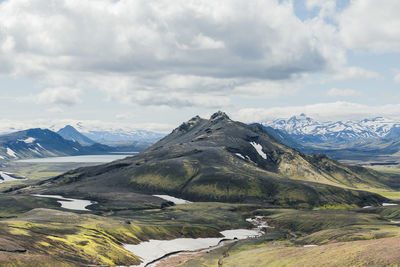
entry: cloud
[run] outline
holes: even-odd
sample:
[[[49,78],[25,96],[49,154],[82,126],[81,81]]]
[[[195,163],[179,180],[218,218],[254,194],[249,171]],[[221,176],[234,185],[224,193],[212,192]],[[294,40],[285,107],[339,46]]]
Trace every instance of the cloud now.
[[[78,104],[80,101],[80,97],[81,91],[77,89],[63,87],[59,87],[57,88],[48,88],[43,91],[34,97],[34,100],[39,104],[59,104],[68,106],[72,106]]]
[[[61,114],[65,112],[64,111],[61,107],[53,107],[46,110],[48,111],[48,112]]]
[[[353,0],[343,11],[338,11],[335,1],[306,0],[306,6],[309,10],[318,9],[318,15],[303,21],[296,16],[292,0],[255,0],[251,1],[233,0],[210,1],[206,0],[159,0],[155,1],[139,0],[97,0],[66,0],[52,1],[50,6],[47,0],[0,1],[1,28],[0,33],[0,74],[39,81],[40,88],[87,88],[105,93],[105,99],[121,103],[150,106],[225,108],[230,106],[233,97],[277,98],[298,93],[303,87],[293,81],[304,81],[308,74],[321,73],[329,75],[327,82],[352,79],[374,79],[382,77],[379,73],[356,66],[348,66],[346,49],[368,49],[379,52],[390,51],[399,51],[399,30],[396,9],[398,5],[396,1]],[[39,101],[72,105],[78,101],[78,96],[63,97],[44,92]],[[380,6],[388,15],[379,15]]]
[[[356,91],[352,89],[343,89],[333,88],[327,91],[327,95],[331,97],[346,97],[359,95],[359,92]]]
[[[380,1],[372,0],[355,0],[350,2],[349,7],[345,9],[342,13],[337,16],[337,21],[339,25],[341,38],[346,46],[351,49],[367,49],[377,53],[396,52],[400,52],[400,18],[399,14],[400,6],[400,1],[396,0],[384,0]]]
[[[130,119],[134,117],[132,114],[128,113],[122,113],[120,114],[116,114],[115,117],[117,120],[125,120]]]
[[[99,88],[113,99],[128,97],[126,102],[148,105],[206,106],[213,107],[228,105],[230,96],[236,94],[244,94],[247,87],[250,93],[255,87],[260,88],[260,84],[290,80],[293,76],[324,71],[331,66],[345,64],[345,51],[336,44],[336,28],[320,20],[302,21],[296,17],[291,1],[266,0],[243,1],[237,0],[207,1],[181,0],[172,1],[122,0],[118,1],[102,0],[94,1],[84,0],[54,1],[50,6],[47,0],[22,0],[18,1],[5,1],[0,4],[0,15],[2,22],[0,33],[0,60],[5,63],[0,69],[4,74],[19,77],[29,77],[40,80],[45,87]],[[104,80],[112,80],[123,79],[116,85],[108,83],[107,88],[102,84]]]
[[[325,67],[326,60],[320,50],[318,40],[296,16],[291,2],[272,0],[256,0],[249,2],[237,0],[224,0],[216,2],[204,0],[200,1],[177,0],[173,2],[165,0],[154,1],[138,0],[134,1],[126,0],[115,1],[101,0],[93,2],[88,0],[76,1],[56,1],[49,5],[47,0],[4,1],[0,6],[3,28],[0,37],[2,50],[14,58],[14,68],[16,73],[35,73],[42,74],[47,70],[128,72],[139,73],[146,71],[217,77],[235,77],[239,76],[278,79],[287,77],[294,73],[319,71]]]
[[[288,118],[294,115],[304,113],[311,117],[322,120],[337,120],[360,119],[371,117],[382,116],[395,119],[400,119],[400,104],[390,104],[373,106],[355,103],[339,101],[339,102],[322,103],[300,106],[277,107],[269,108],[249,108],[241,109],[232,116],[234,119],[249,123],[252,122],[261,122],[281,118]]]
[[[358,67],[352,66],[350,67],[342,67],[336,70],[335,71],[333,75],[328,78],[329,81],[340,81],[354,79],[377,79],[382,78],[382,75],[376,72]]]
[[[400,71],[399,69],[395,69],[394,71],[393,69],[394,75],[393,80],[397,83],[399,83],[400,85]]]
[[[319,17],[323,18],[325,17],[332,16],[335,14],[336,8],[336,1],[334,0],[327,0],[323,1],[317,0],[307,0],[305,3],[306,8],[310,10],[314,9],[315,8],[319,8]]]

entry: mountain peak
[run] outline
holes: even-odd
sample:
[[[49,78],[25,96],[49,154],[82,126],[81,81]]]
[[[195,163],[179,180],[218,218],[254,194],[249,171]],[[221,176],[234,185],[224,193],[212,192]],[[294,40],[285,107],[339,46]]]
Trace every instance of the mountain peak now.
[[[81,145],[86,146],[92,145],[96,143],[95,142],[89,138],[82,134],[72,126],[70,125],[66,125],[64,128],[60,129],[57,133],[63,137],[64,139],[69,140],[80,143]]]
[[[217,112],[212,115],[211,114],[210,120],[215,121],[215,120],[219,120],[223,119],[230,120],[229,116],[224,112],[220,111]]]
[[[76,132],[76,130],[73,126],[69,125],[67,125],[62,129],[75,130]],[[60,130],[61,130],[61,129],[60,128]]]

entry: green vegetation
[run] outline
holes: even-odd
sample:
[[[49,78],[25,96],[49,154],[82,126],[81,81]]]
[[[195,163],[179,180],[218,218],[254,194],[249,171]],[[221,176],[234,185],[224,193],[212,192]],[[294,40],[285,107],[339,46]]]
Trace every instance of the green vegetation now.
[[[251,214],[264,215],[269,225],[276,227],[267,229],[267,234],[260,238],[240,241],[217,249],[209,253],[199,254],[180,266],[228,266],[397,266],[400,259],[400,226],[390,221],[400,217],[400,208],[396,206],[365,209],[345,210],[299,210],[277,209],[262,209],[254,210]],[[302,247],[310,244],[320,246],[314,247]]]
[[[29,176],[27,180],[1,185],[0,189],[6,193],[0,195],[0,266],[33,266],[130,265],[139,264],[139,258],[123,248],[124,243],[136,244],[149,239],[170,239],[182,237],[217,237],[221,230],[254,227],[246,218],[260,216],[270,227],[263,228],[267,233],[259,238],[231,242],[210,252],[197,255],[183,265],[190,266],[252,266],[311,265],[315,262],[325,265],[390,265],[400,261],[398,242],[400,238],[400,206],[379,206],[390,200],[376,193],[392,198],[400,197],[395,187],[399,172],[385,169],[374,170],[355,166],[345,166],[322,155],[306,155],[282,145],[257,126],[250,126],[232,121],[224,113],[216,113],[208,121],[197,117],[183,124],[162,140],[137,156],[97,166],[51,164],[8,165],[6,170],[21,176]],[[61,208],[57,200],[37,197],[31,194],[53,194],[96,201],[89,210],[72,212]],[[189,204],[173,206],[165,200],[151,195],[155,193],[180,197],[197,202]],[[254,143],[262,149],[262,153],[254,147]],[[302,247],[311,244],[320,247]],[[71,167],[76,169],[63,173]],[[378,254],[371,258],[373,252]]]
[[[387,177],[375,171],[359,167],[345,166],[322,155],[310,155],[301,153],[281,144],[257,126],[251,126],[232,121],[224,113],[216,113],[208,120],[194,118],[176,129],[169,135],[135,157],[97,166],[77,169],[51,179],[48,184],[38,189],[59,194],[81,196],[86,199],[90,195],[106,192],[111,189],[115,192],[131,192],[167,194],[193,201],[214,201],[234,203],[254,203],[301,208],[324,207],[341,207],[377,205],[387,199],[371,192],[359,191],[374,188],[391,190],[384,182]],[[252,143],[261,146],[265,157],[253,147]]]
[[[18,245],[22,250],[26,250],[31,257],[18,256],[13,253],[13,258],[21,264],[15,266],[24,266],[32,257],[39,261],[43,259],[46,263],[51,258],[50,262],[68,262],[72,265],[89,264],[124,265],[136,264],[140,261],[136,256],[123,249],[121,245],[126,243],[137,244],[142,240],[153,239],[168,239],[180,237],[201,237],[218,236],[220,230],[248,225],[237,211],[251,209],[250,206],[238,206],[219,203],[200,203],[168,208],[164,210],[149,210],[138,213],[134,220],[118,217],[101,217],[94,215],[73,213],[64,211],[47,209],[35,209],[21,214],[16,218],[0,221],[0,238],[6,238],[7,242],[2,246]],[[0,266],[9,261],[0,255]],[[22,204],[17,202],[17,206]]]
[[[317,247],[297,247],[271,244],[261,247],[249,249],[233,248],[227,257],[221,257],[221,253],[219,258],[212,257],[213,255],[206,256],[201,260],[194,260],[182,265],[187,267],[192,266],[218,266],[218,262],[224,266],[250,266],[254,267],[261,266],[361,266],[397,266],[400,259],[399,248],[400,250],[400,238],[391,238],[387,239],[347,242],[345,243],[340,242]],[[214,255],[220,252],[214,251]]]

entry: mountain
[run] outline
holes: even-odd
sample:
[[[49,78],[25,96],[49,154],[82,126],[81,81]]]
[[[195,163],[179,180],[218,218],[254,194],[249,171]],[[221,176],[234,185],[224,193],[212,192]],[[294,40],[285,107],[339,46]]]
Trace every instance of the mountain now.
[[[323,153],[335,159],[342,160],[374,160],[377,156],[388,155],[399,153],[400,149],[400,124],[399,122],[379,117],[357,121],[319,122],[302,114],[299,116],[294,116],[286,120],[281,119],[262,123],[265,130],[273,135],[285,144],[306,153]]]
[[[55,121],[48,120],[28,121],[19,122],[17,121],[7,121],[0,125],[0,136],[18,131],[24,130],[30,126],[26,125],[33,125],[38,128],[49,129],[56,132],[60,131],[60,134],[64,136],[67,140],[75,140],[81,143],[81,145],[86,146],[96,143],[98,143],[114,147],[120,151],[140,151],[153,144],[166,135],[158,132],[134,128],[132,125],[127,124],[123,124],[116,122],[92,121],[57,120]],[[167,125],[162,125],[161,130],[170,127]]]
[[[400,127],[400,122],[398,122],[380,117],[378,117],[371,119],[365,119],[358,121],[338,121],[334,122],[330,121],[326,122],[319,122],[303,114],[299,116],[294,116],[286,120],[282,119],[264,122],[262,124],[287,133],[298,140],[305,142],[322,143],[347,143],[374,138],[376,139],[384,137],[390,133],[392,129]]]
[[[135,141],[137,142],[141,142],[154,143],[166,135],[144,130],[131,130],[127,131],[122,129],[118,129],[116,130],[111,130],[103,131],[91,130],[83,133],[83,134],[96,142],[111,145],[118,145],[130,143]]]
[[[96,144],[89,146],[83,146],[76,142],[64,139],[63,137],[51,130],[38,128],[34,129],[30,129],[0,136],[0,160],[12,160],[28,158],[61,156],[104,153],[111,150],[111,148],[100,144]]]
[[[146,141],[144,140],[140,141],[136,141],[128,140],[134,137],[128,137],[128,135],[124,135],[127,140],[124,140],[120,135],[115,136],[108,133],[103,132],[103,135],[107,136],[110,140],[114,140],[113,142],[109,141],[108,145],[98,143],[94,141],[78,131],[72,126],[68,125],[61,129],[57,133],[65,139],[80,143],[83,146],[92,146],[96,144],[96,146],[104,146],[108,152],[108,150],[116,152],[124,152],[141,151],[156,142],[152,139],[149,139],[153,141]],[[106,139],[100,139],[104,141]]]
[[[261,124],[259,124],[261,128],[273,137],[278,141],[288,146],[297,150],[302,151],[306,149],[301,143],[296,140],[290,135],[284,131],[276,129],[273,128],[269,126],[265,126]],[[254,124],[252,125],[256,125],[258,124]]]
[[[64,138],[64,139],[69,140],[76,142],[77,142],[83,146],[89,146],[95,144],[96,142],[94,141],[82,134],[73,127],[69,125],[66,126],[58,131],[57,132],[58,134]]]
[[[166,194],[195,201],[259,202],[289,206],[305,207],[342,204],[359,205],[375,204],[385,199],[378,195],[353,189],[367,187],[386,187],[380,181],[381,177],[375,172],[362,168],[344,166],[322,155],[310,155],[301,153],[280,143],[258,125],[248,125],[231,120],[224,112],[217,112],[208,119],[203,119],[197,116],[184,123],[158,142],[136,156],[97,166],[76,169],[46,181],[37,190],[42,193],[82,195],[116,192],[120,193],[137,192]]]

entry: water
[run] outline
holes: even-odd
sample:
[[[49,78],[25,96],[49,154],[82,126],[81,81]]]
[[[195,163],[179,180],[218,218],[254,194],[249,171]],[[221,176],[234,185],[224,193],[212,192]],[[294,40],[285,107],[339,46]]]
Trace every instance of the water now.
[[[128,244],[124,245],[125,249],[138,256],[143,260],[142,264],[138,265],[139,267],[146,266],[150,263],[170,253],[182,251],[193,251],[207,248],[217,246],[221,240],[226,239],[245,239],[251,237],[256,237],[262,234],[259,230],[238,229],[233,230],[229,230],[223,231],[220,233],[225,237],[209,238],[181,238],[170,240],[151,240],[141,243],[137,245],[132,245]]]
[[[93,204],[97,203],[94,201],[78,199],[69,198],[65,198],[61,196],[57,195],[40,195],[36,194],[38,195],[32,195],[38,197],[52,198],[57,199],[57,202],[61,204],[61,207],[67,209],[71,210],[90,211],[86,207]]]
[[[134,154],[129,155],[125,154],[121,155],[115,154],[107,154],[105,155],[87,155],[73,156],[57,157],[39,158],[31,159],[19,160],[16,162],[35,163],[83,163],[87,162],[91,163],[106,163],[111,162],[115,160],[126,158],[126,157],[136,155]]]

